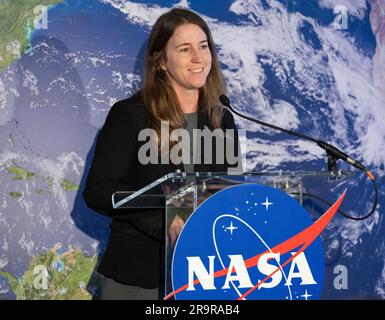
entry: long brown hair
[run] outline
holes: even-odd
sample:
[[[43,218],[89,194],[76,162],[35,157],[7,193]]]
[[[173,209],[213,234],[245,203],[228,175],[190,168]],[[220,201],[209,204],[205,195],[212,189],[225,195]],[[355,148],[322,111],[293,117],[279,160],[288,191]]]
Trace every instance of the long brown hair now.
[[[213,40],[208,26],[204,20],[197,14],[189,10],[178,8],[174,8],[160,16],[154,25],[149,35],[144,73],[144,80],[142,92],[145,104],[150,114],[150,126],[157,132],[158,138],[160,137],[161,121],[168,121],[170,130],[171,131],[178,128],[182,128],[185,124],[184,114],[181,108],[175,91],[165,72],[161,69],[160,65],[162,61],[166,61],[166,46],[170,38],[174,35],[175,29],[181,25],[189,23],[199,26],[206,35],[212,58],[211,69],[209,73],[205,85],[199,91],[199,99],[198,104],[199,110],[206,109],[208,114],[211,125],[215,128],[220,128],[223,109],[220,104],[218,99],[221,94],[226,94],[226,88],[218,60]],[[162,147],[161,146],[158,139],[158,147]],[[170,146],[176,143],[170,142]]]

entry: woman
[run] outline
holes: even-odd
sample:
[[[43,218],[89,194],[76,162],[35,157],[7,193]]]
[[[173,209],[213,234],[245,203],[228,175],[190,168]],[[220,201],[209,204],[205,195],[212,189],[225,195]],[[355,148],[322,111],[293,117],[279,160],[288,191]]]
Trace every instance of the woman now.
[[[153,27],[149,37],[145,69],[144,84],[142,90],[130,98],[116,103],[111,109],[97,140],[95,152],[83,195],[89,207],[112,218],[110,239],[105,253],[98,268],[98,272],[104,276],[102,283],[102,299],[158,299],[162,294],[159,289],[163,281],[163,210],[125,209],[113,211],[111,197],[114,192],[125,190],[137,190],[165,175],[178,169],[184,171],[226,172],[229,164],[217,163],[214,156],[212,164],[196,164],[165,162],[143,164],[138,154],[143,143],[138,138],[139,132],[147,127],[153,129],[157,135],[157,147],[162,155],[169,153],[174,141],[161,141],[161,122],[167,121],[170,132],[175,129],[186,128],[190,132],[194,129],[236,129],[232,115],[220,106],[218,97],[226,91],[216,54],[213,41],[207,24],[196,14],[186,9],[172,9],[160,17]],[[170,145],[165,150],[164,145]]]

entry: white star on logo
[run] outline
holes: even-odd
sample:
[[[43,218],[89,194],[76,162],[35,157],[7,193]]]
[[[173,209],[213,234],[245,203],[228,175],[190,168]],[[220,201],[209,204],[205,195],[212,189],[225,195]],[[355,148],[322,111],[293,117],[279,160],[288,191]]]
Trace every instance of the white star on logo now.
[[[307,289],[306,289],[304,294],[300,296],[306,299],[304,300],[309,300],[307,299],[313,295],[309,294],[308,295]]]
[[[231,236],[232,234],[235,229],[238,229],[238,227],[234,227],[232,223],[232,220],[230,226],[225,228],[226,230],[230,230]]]
[[[267,196],[266,199],[264,203],[260,203],[266,207],[266,212],[268,210],[269,206],[273,204],[271,201],[270,203]]]

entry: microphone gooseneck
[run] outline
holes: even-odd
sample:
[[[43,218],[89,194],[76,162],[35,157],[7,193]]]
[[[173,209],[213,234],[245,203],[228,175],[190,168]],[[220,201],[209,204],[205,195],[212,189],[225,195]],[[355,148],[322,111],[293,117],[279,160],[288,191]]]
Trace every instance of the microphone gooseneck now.
[[[310,136],[290,130],[285,129],[262,121],[243,115],[238,112],[231,106],[229,98],[222,94],[219,98],[220,102],[234,113],[241,117],[261,125],[269,127],[306,140],[311,141],[315,143],[320,147],[326,151],[328,155],[336,158],[337,159],[341,159],[345,161],[351,165],[369,174],[370,172],[363,164],[356,160],[350,157],[345,153],[340,150],[334,146],[325,142],[321,140],[316,139]]]
[[[301,138],[315,143],[321,148],[326,151],[328,158],[328,163],[329,171],[337,171],[336,160],[340,159],[344,161],[358,169],[364,171],[368,176],[372,182],[375,190],[375,194],[374,205],[370,213],[362,217],[353,217],[343,213],[344,216],[353,220],[362,220],[367,218],[374,212],[377,205],[378,195],[378,190],[374,175],[360,162],[352,158],[334,146],[323,141],[304,134],[289,130],[267,123],[242,114],[237,111],[231,106],[230,100],[226,95],[221,95],[219,99],[222,104],[235,114],[243,118],[258,124]]]

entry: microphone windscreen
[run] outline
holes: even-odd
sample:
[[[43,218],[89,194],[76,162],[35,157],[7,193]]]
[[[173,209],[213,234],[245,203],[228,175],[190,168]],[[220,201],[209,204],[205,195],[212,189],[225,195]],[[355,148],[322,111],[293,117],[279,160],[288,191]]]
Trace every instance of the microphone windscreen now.
[[[220,101],[224,106],[229,107],[230,107],[230,102],[229,98],[225,95],[221,95],[219,98]]]

